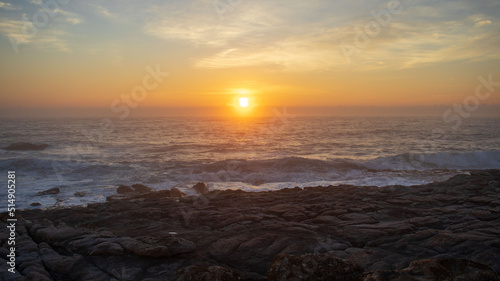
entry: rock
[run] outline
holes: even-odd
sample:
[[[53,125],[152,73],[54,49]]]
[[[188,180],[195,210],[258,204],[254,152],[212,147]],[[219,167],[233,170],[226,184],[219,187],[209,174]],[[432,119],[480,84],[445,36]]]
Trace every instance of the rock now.
[[[145,243],[129,237],[124,237],[117,240],[124,249],[137,255],[141,256],[154,257],[158,258],[159,257],[170,257],[171,255],[168,247],[163,246],[159,245],[153,245]]]
[[[343,215],[338,216],[338,218],[342,220],[347,221],[348,224],[375,224],[380,222],[376,219],[368,215],[360,213],[348,213]]]
[[[389,194],[383,193],[376,187],[336,186],[261,192],[244,192],[240,190],[211,191],[205,196],[168,197],[179,195],[175,189],[141,193],[130,186],[129,191],[123,194],[115,193],[112,201],[65,208],[30,208],[17,211],[16,240],[16,267],[20,274],[30,280],[176,280],[176,273],[190,265],[201,266],[192,279],[212,278],[214,269],[208,269],[212,265],[219,265],[235,271],[245,280],[263,280],[267,274],[274,274],[274,280],[325,280],[359,280],[360,272],[376,280],[441,280],[432,275],[441,271],[454,273],[458,277],[450,280],[474,280],[476,273],[487,272],[470,262],[466,266],[455,258],[464,258],[489,266],[494,272],[500,272],[500,191],[487,184],[493,181],[500,182],[500,170],[492,170],[484,175],[464,175],[461,186],[452,186],[447,183],[435,183],[414,187],[397,187]],[[11,231],[7,227],[7,212],[0,215],[0,244],[6,245]],[[453,265],[412,264],[411,269],[404,270],[414,261],[424,259],[454,259]],[[279,255],[314,253],[319,255],[285,256],[270,269],[273,259]],[[0,262],[6,266],[5,258],[9,253],[8,247],[0,247]],[[15,276],[3,275],[0,271],[0,280],[11,280]],[[405,204],[390,200],[410,200],[412,204]],[[489,280],[487,275],[478,277]],[[339,274],[332,277],[332,271]]]
[[[284,214],[283,213],[283,218],[284,218],[288,221],[302,221],[308,218],[307,217],[304,213],[303,213],[299,211],[290,211],[292,212],[288,212]]]
[[[132,188],[132,187],[124,185],[120,185],[117,189],[117,193],[122,194],[135,192],[134,191]]]
[[[495,199],[489,197],[483,196],[476,196],[469,199],[469,200],[475,203],[482,203],[487,204]]]
[[[182,238],[173,237],[169,237],[169,241],[162,243],[157,243],[152,244],[143,242],[133,238],[128,237],[124,237],[116,240],[124,249],[135,254],[140,256],[155,257],[170,257],[195,251],[196,245],[192,242]]]
[[[325,215],[323,216],[318,216],[311,221],[317,224],[325,224],[334,225],[343,223],[343,221],[337,218],[337,217]]]
[[[494,220],[498,218],[498,216],[494,214],[489,211],[485,210],[487,211],[473,211],[472,214],[474,216],[480,220],[485,221],[490,221]]]
[[[301,213],[305,211],[305,207],[289,204],[278,204],[276,205],[271,207],[267,209],[267,212],[271,214],[277,215],[281,215],[280,216],[286,213],[293,212],[295,212],[297,215],[297,211]]]
[[[31,229],[31,235],[38,240],[51,243],[57,241],[61,240],[65,240],[80,236],[88,233],[88,231],[84,229],[80,229],[71,227],[64,225],[60,225],[56,227],[52,225],[47,226],[33,225]]]
[[[273,257],[282,252],[286,248],[290,245],[290,240],[286,237],[280,237],[274,234],[267,233],[263,234],[251,236],[245,241],[239,245],[233,253],[234,259],[237,259],[248,264],[254,264],[259,267],[258,261],[254,260],[254,256],[263,255]],[[268,270],[268,265],[261,269],[264,271]],[[269,263],[271,260],[269,257]]]
[[[112,201],[126,199],[131,197],[129,195],[125,195],[121,194],[119,195],[115,195],[107,196],[106,198],[106,202],[108,202]]]
[[[249,240],[248,235],[244,234],[237,235],[233,235],[227,238],[222,238],[214,242],[208,249],[211,257],[219,262],[227,263],[237,250],[239,246]]]
[[[352,234],[346,233],[351,244],[357,247],[365,247],[365,245],[371,241],[373,241],[382,237],[386,237],[387,233],[383,231],[378,230],[366,229],[362,229],[362,231],[355,231],[351,230],[349,231],[354,233]]]
[[[133,184],[132,187],[133,188],[135,192],[142,193],[147,193],[155,191],[151,188],[141,184]]]
[[[350,262],[344,261],[336,257],[329,253],[324,254],[289,255],[278,255],[274,260],[268,272],[268,281],[294,280],[343,281],[362,281],[364,276],[363,274],[364,270],[358,265]]]
[[[85,192],[76,192],[73,194],[77,197],[84,197],[88,194]]]
[[[30,204],[30,206],[34,206],[34,207],[38,206],[42,206],[42,204],[38,202],[34,202]]]
[[[260,221],[262,218],[260,216],[250,215],[243,215],[239,216],[231,216],[227,219],[225,220],[221,220],[221,222],[216,225],[216,227],[217,229],[226,227],[233,224],[237,223],[241,223],[245,221]]]
[[[412,262],[408,268],[398,271],[381,271],[369,274],[367,276],[364,281],[386,281],[409,280],[418,281],[437,280],[441,280],[445,281],[450,280],[485,281],[499,281],[500,279],[496,272],[489,267],[485,265],[464,259],[442,258],[444,259],[425,259]]]
[[[418,227],[422,227],[424,226],[428,227],[437,228],[441,226],[442,224],[442,222],[437,219],[433,216],[426,216],[424,217],[417,217],[408,219],[407,222],[412,224]]]
[[[329,210],[325,211],[320,215],[327,215],[336,216],[348,213],[348,211],[344,209],[335,209],[333,210]]]
[[[50,145],[46,144],[35,144],[24,142],[20,142],[18,143],[14,143],[6,147],[3,147],[4,150],[15,151],[40,151],[45,149]]]
[[[251,183],[255,186],[259,186],[265,183],[265,181],[261,179],[258,179],[254,181]]]
[[[40,254],[42,258],[44,264],[46,268],[50,271],[58,271],[60,275],[68,275],[71,269],[77,262],[79,258],[74,256],[65,256],[61,255],[52,249],[48,244],[44,242],[40,244]]]
[[[234,281],[242,280],[241,275],[236,271],[228,268],[217,266],[203,267],[193,265],[182,269],[176,272],[176,280],[179,281]]]
[[[102,242],[93,247],[89,252],[89,255],[120,255],[124,253],[124,250],[122,246],[116,243],[108,242]]]
[[[26,268],[22,271],[22,274],[26,276],[29,280],[46,281],[50,281],[54,279],[50,278],[50,274],[46,271],[42,264],[38,266],[30,266]]]
[[[68,256],[60,254],[54,250],[46,243],[40,243],[40,254],[45,268],[49,271],[52,278],[49,280],[79,280],[108,281],[110,280],[109,275],[103,272],[91,263],[86,261],[83,256],[77,255],[70,255]],[[43,279],[31,279],[34,280],[45,280]]]
[[[157,191],[139,194],[140,195],[129,197],[135,199],[140,198],[151,199],[155,199],[162,198],[171,197],[171,193],[170,190],[159,190],[161,191]]]
[[[153,193],[150,193],[157,197],[158,198],[173,197],[170,190],[159,190],[161,191],[157,191]]]
[[[60,189],[58,188],[54,188],[50,189],[36,193],[38,194],[35,195],[39,196],[48,195],[52,195],[59,194],[60,193]]]
[[[207,184],[202,182],[197,182],[192,188],[196,190],[196,192],[203,195],[209,192],[208,186]]]
[[[388,203],[395,204],[408,205],[413,203],[412,201],[403,199],[391,199],[387,200]]]
[[[174,187],[170,191],[170,196],[173,197],[183,197],[186,195],[183,192],[178,189]]]
[[[17,281],[39,280],[44,281],[49,280],[53,280],[51,279],[41,279],[43,278],[37,279],[29,279],[18,271],[17,268],[13,273],[8,271],[9,267],[7,263],[7,260],[0,258],[0,280]]]
[[[196,247],[195,243],[192,242],[182,238],[175,237],[171,237],[169,242],[166,244],[170,250],[171,254],[174,256],[181,254],[190,253],[195,251]]]
[[[95,234],[91,234],[89,235],[83,236],[76,238],[72,239],[72,241],[67,243],[66,250],[73,252],[84,254],[88,254],[92,249],[95,246],[100,243],[97,239],[99,239],[99,236]]]

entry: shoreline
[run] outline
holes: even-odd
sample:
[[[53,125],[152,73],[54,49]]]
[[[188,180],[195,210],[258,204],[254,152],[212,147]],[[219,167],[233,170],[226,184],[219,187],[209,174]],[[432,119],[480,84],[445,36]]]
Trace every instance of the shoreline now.
[[[359,272],[350,273],[366,280],[391,280],[381,276],[403,276],[413,261],[432,259],[425,265],[432,266],[444,259],[455,262],[455,269],[462,267],[462,274],[471,268],[483,268],[474,262],[492,269],[497,275],[500,270],[500,170],[476,170],[467,175],[457,175],[446,181],[414,186],[392,186],[378,187],[341,185],[334,188],[322,187],[291,188],[275,191],[247,192],[239,190],[211,191],[198,196],[172,197],[171,192],[162,191],[116,196],[108,202],[90,204],[86,207],[76,206],[66,208],[37,210],[29,209],[18,211],[17,248],[17,280],[26,280],[25,276],[35,276],[40,280],[103,280],[190,280],[188,276],[232,276],[230,280],[271,280],[280,267],[286,267],[290,274],[312,274],[320,269],[302,268],[296,264],[280,262],[284,254],[290,262],[295,259],[319,262],[332,259],[359,266]],[[13,277],[7,272],[2,270],[2,277]],[[7,229],[2,219],[2,232]]]

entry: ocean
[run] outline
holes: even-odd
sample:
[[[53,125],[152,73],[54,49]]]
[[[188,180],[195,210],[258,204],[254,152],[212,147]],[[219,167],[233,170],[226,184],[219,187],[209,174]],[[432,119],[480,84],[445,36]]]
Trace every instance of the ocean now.
[[[179,117],[153,118],[132,118],[120,120],[93,118],[27,119],[0,119],[0,148],[19,142],[50,145],[43,151],[12,151],[0,149],[0,164],[1,178],[7,185],[7,171],[16,171],[16,208],[34,208],[29,204],[39,202],[44,207],[80,205],[105,201],[107,196],[115,194],[118,185],[140,183],[157,190],[178,188],[188,194],[193,194],[190,187],[198,181],[206,182],[211,189],[240,189],[248,191],[266,191],[295,187],[348,184],[364,186],[413,185],[442,180],[473,169],[500,168],[500,118],[464,118],[456,122],[437,117],[311,117],[277,114],[273,117],[259,118]],[[38,192],[57,187],[62,191],[58,195],[35,196]],[[0,192],[7,199],[7,187]],[[0,206],[5,210],[7,203]]]

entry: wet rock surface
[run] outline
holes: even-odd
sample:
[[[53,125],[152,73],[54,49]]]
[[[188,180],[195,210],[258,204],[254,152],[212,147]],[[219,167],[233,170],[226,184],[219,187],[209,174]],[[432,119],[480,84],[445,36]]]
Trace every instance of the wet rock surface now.
[[[482,170],[454,177],[447,181],[418,186],[359,187],[350,186],[294,188],[271,192],[210,191],[202,195],[181,197],[165,191],[150,192],[140,187],[133,188],[133,192],[118,195],[109,202],[62,209],[28,210],[17,212],[16,245],[16,275],[6,271],[8,230],[5,224],[8,215],[1,213],[0,240],[3,246],[0,251],[0,280],[268,280],[320,280],[318,276],[333,274],[329,280],[497,280],[500,269],[500,170]]]
[[[441,258],[443,259],[425,259],[412,262],[408,268],[398,271],[390,271],[369,273],[363,281],[381,281],[412,280],[416,281],[437,280],[476,280],[489,281],[500,280],[497,273],[493,271],[490,267],[465,259]]]
[[[58,188],[53,188],[43,191],[37,193],[36,195],[38,196],[49,195],[53,195],[58,194],[60,193],[60,189]]]
[[[329,281],[350,281],[363,280],[364,270],[358,265],[354,263],[344,261],[338,258],[333,254],[307,254],[305,255],[280,255],[275,258],[268,273],[268,280],[272,281],[289,280],[306,280]]]
[[[238,272],[234,271],[234,270],[218,266],[203,267],[197,266],[189,266],[178,271],[176,275],[176,280],[181,281],[191,281],[208,280],[229,281],[233,281],[242,280],[242,279]]]
[[[209,189],[207,184],[202,182],[199,182],[192,187],[197,193],[198,193],[203,195],[209,192]]]
[[[20,142],[16,143],[13,143],[6,147],[3,147],[2,149],[10,151],[38,151],[45,150],[45,149],[50,146],[47,144],[36,144],[24,142]]]

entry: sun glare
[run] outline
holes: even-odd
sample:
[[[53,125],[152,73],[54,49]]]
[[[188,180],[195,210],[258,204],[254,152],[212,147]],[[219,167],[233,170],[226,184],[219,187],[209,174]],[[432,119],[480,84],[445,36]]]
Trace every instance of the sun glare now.
[[[254,116],[255,110],[258,105],[257,101],[254,95],[254,91],[247,88],[237,88],[231,90],[232,97],[231,102],[227,105],[230,105],[235,111],[238,116],[243,116],[245,117]]]
[[[239,106],[243,108],[247,108],[249,105],[249,98],[245,97],[241,97],[240,99],[239,97]]]

